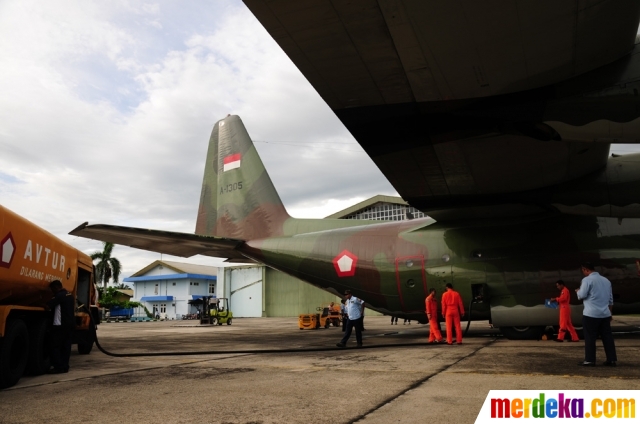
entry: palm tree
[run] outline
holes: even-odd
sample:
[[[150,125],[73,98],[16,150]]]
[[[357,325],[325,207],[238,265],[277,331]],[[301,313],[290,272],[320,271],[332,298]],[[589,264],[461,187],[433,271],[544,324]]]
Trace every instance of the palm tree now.
[[[94,262],[97,258],[99,261],[96,265],[96,283],[102,283],[105,288],[112,277],[115,283],[118,283],[119,276],[121,271],[121,265],[118,259],[111,256],[114,245],[109,242],[103,242],[104,247],[102,251],[91,254],[90,256]]]

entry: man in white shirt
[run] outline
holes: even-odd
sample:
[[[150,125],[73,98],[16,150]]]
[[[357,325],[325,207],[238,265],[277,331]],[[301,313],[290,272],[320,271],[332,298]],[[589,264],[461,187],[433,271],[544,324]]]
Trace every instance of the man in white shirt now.
[[[345,293],[345,305],[348,317],[345,334],[341,341],[335,345],[342,348],[343,348],[350,337],[353,328],[355,328],[357,345],[358,347],[362,347],[362,324],[364,305],[364,301],[352,295],[351,291],[347,290]]]
[[[612,317],[613,296],[611,282],[594,270],[594,265],[588,262],[581,265],[581,271],[585,277],[582,281],[580,288],[576,290],[578,299],[583,300],[584,307],[583,312],[583,328],[585,343],[585,360],[577,365],[584,366],[596,366],[596,339],[600,333],[606,356],[606,360],[602,365],[609,366],[616,366],[617,359],[615,345],[610,324]]]

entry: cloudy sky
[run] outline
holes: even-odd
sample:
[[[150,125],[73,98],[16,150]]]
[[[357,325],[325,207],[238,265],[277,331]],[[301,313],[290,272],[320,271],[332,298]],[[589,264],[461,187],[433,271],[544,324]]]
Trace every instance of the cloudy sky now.
[[[86,221],[193,233],[208,140],[213,123],[228,114],[240,114],[290,214],[297,217],[323,217],[376,194],[395,194],[395,190],[240,0],[218,0],[207,2],[150,2],[121,0],[106,2],[59,0],[1,0],[0,11],[0,203],[90,254],[102,248],[99,242],[67,236],[67,232]],[[117,246],[113,254],[122,261],[125,277],[140,269],[161,255]],[[197,257],[186,261],[217,265],[211,258]]]
[[[172,2],[150,3],[123,0],[114,2],[5,0],[0,2],[0,189],[0,203],[88,253],[101,249],[101,243],[66,235],[70,230],[86,221],[193,233],[208,140],[214,122],[230,113],[241,116],[290,214],[297,217],[323,217],[376,194],[396,194],[390,184],[246,7],[240,0],[218,0],[211,2]],[[122,262],[126,277],[161,255],[118,246],[113,252]],[[210,258],[198,257],[186,261],[215,265]]]

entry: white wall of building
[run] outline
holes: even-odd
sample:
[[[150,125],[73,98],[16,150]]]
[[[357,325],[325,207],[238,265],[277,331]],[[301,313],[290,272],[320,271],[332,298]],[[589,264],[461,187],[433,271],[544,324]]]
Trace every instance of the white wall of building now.
[[[172,278],[167,274],[167,279],[147,281],[136,281],[132,282],[134,289],[134,296],[132,300],[140,302],[144,304],[151,313],[157,307],[161,312],[161,316],[167,319],[181,319],[183,315],[191,314],[196,312],[196,308],[187,302],[193,298],[192,295],[217,295],[217,285],[215,281],[203,279],[191,278]],[[141,298],[149,296],[173,296],[173,301],[163,301],[141,302]],[[146,273],[145,277],[151,276]],[[166,275],[167,269],[164,270]]]
[[[259,266],[253,267],[225,268],[223,273],[218,272],[218,276],[224,275],[221,283],[219,282],[220,287],[224,287],[224,296],[219,296],[230,298],[230,304],[234,317],[262,317],[264,309],[263,296],[263,277],[264,267]]]

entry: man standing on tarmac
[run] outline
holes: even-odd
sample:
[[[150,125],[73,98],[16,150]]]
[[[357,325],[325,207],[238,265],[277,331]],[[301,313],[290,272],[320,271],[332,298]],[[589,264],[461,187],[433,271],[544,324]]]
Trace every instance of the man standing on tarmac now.
[[[452,345],[453,340],[452,333],[454,324],[455,326],[457,344],[462,344],[462,334],[460,322],[460,318],[465,314],[464,308],[461,297],[458,292],[454,291],[451,283],[446,283],[446,291],[442,297],[442,313],[446,320],[447,344]]]
[[[342,348],[343,348],[350,337],[352,331],[355,327],[357,346],[362,347],[362,321],[364,306],[364,301],[352,295],[350,290],[345,290],[345,304],[348,317],[345,334],[341,341],[335,345]]]
[[[577,365],[592,367],[596,365],[596,340],[600,333],[606,356],[606,360],[602,365],[609,366],[616,366],[617,358],[615,346],[610,323],[612,316],[613,299],[611,282],[594,270],[594,266],[588,262],[582,264],[581,270],[584,276],[580,288],[576,290],[578,299],[583,300],[584,307],[583,312],[583,327],[585,343],[585,360]]]
[[[563,280],[558,280],[555,285],[561,292],[559,297],[550,299],[552,301],[557,301],[559,306],[559,324],[560,328],[558,334],[557,342],[563,342],[566,332],[570,333],[572,342],[578,342],[579,338],[571,320],[570,295],[569,291],[565,286]]]
[[[48,284],[54,296],[47,304],[48,308],[53,311],[53,319],[51,347],[51,364],[53,368],[49,373],[67,373],[69,369],[69,361],[71,349],[72,336],[75,325],[74,304],[74,300],[73,295],[63,288],[62,284],[59,280],[55,280]]]
[[[440,326],[438,320],[437,308],[436,291],[433,287],[429,290],[429,294],[425,300],[426,312],[429,321],[430,327],[429,343],[443,343],[443,338],[440,331]]]

